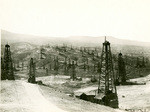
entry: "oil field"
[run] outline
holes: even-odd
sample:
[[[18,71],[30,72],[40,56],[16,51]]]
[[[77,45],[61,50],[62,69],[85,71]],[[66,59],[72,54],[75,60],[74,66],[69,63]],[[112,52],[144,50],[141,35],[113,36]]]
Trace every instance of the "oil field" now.
[[[132,41],[122,40],[111,37],[94,37],[96,38],[89,37],[85,39],[85,37],[80,37],[83,41],[77,40],[72,37],[72,41],[66,38],[62,41],[59,39],[49,40],[37,39],[36,41],[41,43],[40,45],[33,42],[31,39],[27,40],[19,40],[18,37],[23,36],[29,37],[29,35],[14,34],[6,31],[2,31],[1,58],[1,89],[0,96],[1,94],[0,111],[3,112],[75,112],[124,112],[150,112],[150,52],[149,43],[136,42]],[[15,38],[8,38],[13,37]]]

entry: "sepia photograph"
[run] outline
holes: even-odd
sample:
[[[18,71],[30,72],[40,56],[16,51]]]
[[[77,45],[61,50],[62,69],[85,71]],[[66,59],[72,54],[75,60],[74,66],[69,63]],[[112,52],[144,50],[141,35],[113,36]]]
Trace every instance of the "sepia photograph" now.
[[[1,50],[0,54],[1,58],[0,83],[0,112],[150,112],[150,0],[0,0],[0,44]]]

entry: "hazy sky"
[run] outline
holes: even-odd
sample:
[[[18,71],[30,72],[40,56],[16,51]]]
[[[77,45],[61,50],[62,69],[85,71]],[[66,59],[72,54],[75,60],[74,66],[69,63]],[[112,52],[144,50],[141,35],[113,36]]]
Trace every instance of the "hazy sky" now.
[[[62,37],[69,36],[113,36],[117,38],[121,38],[137,40],[142,41],[150,41],[150,0],[0,0],[0,28],[6,30],[13,32],[20,33],[47,36],[64,36]]]

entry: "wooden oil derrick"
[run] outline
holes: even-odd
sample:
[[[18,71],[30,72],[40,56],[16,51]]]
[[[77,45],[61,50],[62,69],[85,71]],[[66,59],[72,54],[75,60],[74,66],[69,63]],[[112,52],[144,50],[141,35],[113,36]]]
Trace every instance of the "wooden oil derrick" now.
[[[77,59],[75,65],[78,66],[78,62]]]
[[[43,55],[45,55],[44,50],[42,47],[40,50],[40,59],[44,59]]]
[[[91,55],[92,55],[92,59],[95,60],[95,57],[93,49]]]
[[[84,71],[86,71],[86,64],[85,61],[83,67]]]
[[[101,65],[99,61],[97,64],[97,73],[100,73],[101,71],[101,66],[99,65]]]
[[[138,57],[137,56],[136,67],[139,68],[140,66],[140,62]]]
[[[71,44],[71,50],[73,50],[73,46]]]
[[[4,70],[4,61],[2,57],[1,58],[1,80],[4,80],[5,79]]]
[[[125,83],[126,81],[126,69],[124,59],[122,57],[122,53],[119,53],[118,56],[118,75],[117,79],[118,81],[117,82],[121,83]]]
[[[20,68],[19,61],[17,63],[17,68]]]
[[[46,68],[46,75],[48,75],[48,68]]]
[[[89,62],[87,57],[86,61],[87,59],[86,68],[87,66],[87,71],[89,71]]]
[[[105,39],[105,43],[104,41],[102,50],[101,59],[101,66],[99,78],[98,91],[98,96],[96,96],[104,102],[104,105],[110,106],[116,108],[118,107],[118,101],[116,87],[114,83],[114,78],[113,65],[112,60],[111,49],[110,44],[107,40],[106,42],[106,37]]]
[[[93,68],[93,72],[97,71],[96,70],[96,65],[94,63]]]
[[[2,73],[4,74],[1,74],[1,80],[7,80],[5,79],[11,80],[15,80],[14,76],[13,65],[11,55],[10,47],[7,43],[5,46],[4,56],[3,65],[3,72]]]
[[[75,61],[72,61],[71,68],[71,73],[72,71],[71,75],[71,79],[74,81],[76,78],[76,66],[74,62]]]
[[[86,48],[84,46],[84,52],[86,52]]]
[[[67,65],[67,57],[65,57],[64,62],[64,75],[67,75],[68,74]]]
[[[63,52],[66,52],[67,50],[67,45],[63,44],[63,48],[62,46],[63,50]]]
[[[58,55],[55,59],[54,57],[54,69],[56,72],[57,75],[58,73],[59,67],[59,63],[58,59],[59,61],[58,57]]]
[[[145,60],[143,56],[142,63],[142,67],[146,67],[145,64]]]
[[[13,63],[13,69],[16,70],[16,65],[17,64]]]
[[[146,57],[145,64],[149,64],[149,59],[147,58]]]
[[[24,62],[22,62],[22,71],[24,68]]]
[[[95,50],[97,53],[97,48],[95,46]]]
[[[98,55],[95,57],[99,58],[99,56],[98,51],[96,54]]]
[[[80,47],[80,52],[83,52],[82,47]]]
[[[52,70],[51,63],[49,65],[49,69]]]
[[[86,53],[90,54],[90,49],[88,47],[88,52]]]
[[[96,82],[97,80],[95,76],[96,66],[94,63],[93,68],[93,75],[91,79],[91,82]]]
[[[71,67],[71,59],[69,57],[68,65],[68,69],[72,68]]]
[[[69,57],[68,59],[66,67],[67,69],[67,75],[69,73],[72,65],[71,63],[71,59]]]
[[[49,66],[49,70],[52,70],[52,64],[51,66],[52,60],[51,62],[51,58],[50,56],[49,63],[50,61]]]
[[[82,52],[82,58],[84,56],[84,52],[82,50],[81,54]]]
[[[33,62],[33,58],[30,59],[29,70],[29,77],[28,82],[31,83],[35,83],[36,82],[35,77],[35,63]]]

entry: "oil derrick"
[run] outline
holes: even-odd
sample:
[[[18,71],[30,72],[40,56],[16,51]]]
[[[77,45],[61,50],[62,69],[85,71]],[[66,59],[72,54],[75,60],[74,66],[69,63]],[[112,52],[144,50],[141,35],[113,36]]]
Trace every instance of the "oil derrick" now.
[[[44,59],[43,55],[45,55],[44,50],[42,47],[40,50],[40,59]]]
[[[54,58],[54,69],[56,72],[56,74],[58,74],[59,64],[58,59],[58,55],[57,58]]]
[[[97,71],[96,70],[96,65],[94,63],[93,68],[93,72]]]
[[[84,56],[84,52],[82,50],[81,54],[82,52],[82,58]]]
[[[84,46],[84,52],[86,52],[86,48]]]
[[[80,52],[82,52],[83,51],[81,46],[80,48]]]
[[[71,59],[69,58],[67,65],[67,75],[69,73],[72,65],[71,63]]]
[[[24,62],[22,62],[22,71],[24,68]]]
[[[147,67],[145,65],[145,61],[144,56],[142,62],[142,67]]]
[[[95,46],[95,50],[97,53],[97,48]]]
[[[17,68],[20,68],[19,64],[19,60],[17,63]]]
[[[97,51],[97,56],[95,57],[99,58],[99,55]]]
[[[93,68],[93,75],[91,79],[91,82],[96,82],[97,80],[95,76],[96,66],[94,63]]]
[[[69,70],[71,67],[71,61],[69,57],[68,68]]]
[[[90,51],[88,47],[88,52],[86,53],[90,54]]]
[[[71,50],[73,50],[73,46],[71,44]]]
[[[4,73],[4,62],[2,57],[1,60],[1,78],[3,81],[5,76]]]
[[[36,82],[35,77],[35,63],[33,63],[33,58],[30,59],[29,70],[29,77],[28,82],[31,83],[35,83]]]
[[[67,58],[65,56],[64,65],[64,75],[67,75],[68,71],[67,70]]]
[[[147,58],[146,57],[145,64],[148,64],[149,63],[149,59]]]
[[[52,70],[51,64],[49,64],[49,69]]]
[[[83,67],[84,71],[86,71],[86,66],[85,61]]]
[[[51,56],[49,59],[50,64],[49,62],[49,70],[52,70],[52,66],[51,63],[52,65]]]
[[[101,68],[100,63],[99,61],[97,64],[97,72],[100,73],[101,72]]]
[[[76,70],[76,66],[74,62],[75,61],[72,61],[71,68],[71,73],[72,71],[71,75],[71,79],[74,81],[76,78],[76,72],[75,68]]]
[[[62,49],[63,47],[63,52],[66,52],[67,51],[67,47],[64,43],[63,45]]]
[[[91,55],[92,53],[92,59],[95,60],[94,56],[94,52],[93,49]]]
[[[48,75],[48,68],[46,68],[46,75]]]
[[[118,79],[117,82],[121,83],[125,83],[126,81],[126,71],[124,59],[122,57],[122,53],[119,53],[118,58],[118,74],[119,74],[117,78]]]
[[[140,62],[138,56],[137,58],[136,67],[139,68],[140,66]]]
[[[13,65],[11,56],[10,47],[7,43],[5,46],[4,59],[2,64],[3,68],[3,72],[2,73],[4,74],[1,74],[1,80],[7,80],[5,79],[11,80],[15,80],[14,77]]]
[[[108,41],[107,42],[105,37],[105,43],[104,41],[102,50],[101,59],[101,66],[99,78],[98,92],[98,96],[97,97],[102,100],[103,104],[107,106],[112,106],[110,107],[118,108],[118,101],[116,87],[114,83],[114,78],[113,67],[112,58],[110,44]]]
[[[88,72],[89,70],[89,66],[88,63],[89,65],[88,59],[87,57],[87,61],[86,65]]]
[[[76,64],[74,65],[78,66],[78,61],[76,59]]]
[[[13,63],[13,68],[15,72],[16,69],[16,65],[17,64]]]

